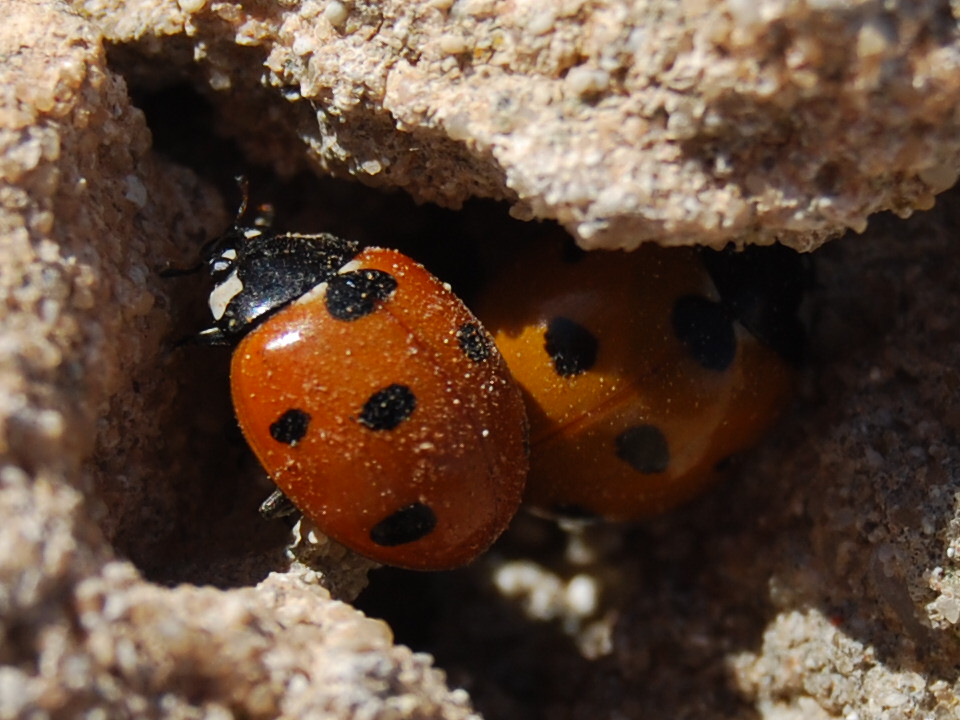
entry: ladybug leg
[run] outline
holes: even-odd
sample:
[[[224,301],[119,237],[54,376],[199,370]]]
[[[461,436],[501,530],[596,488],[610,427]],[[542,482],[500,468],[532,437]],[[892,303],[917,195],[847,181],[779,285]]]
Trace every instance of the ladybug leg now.
[[[277,488],[260,506],[259,511],[263,518],[269,520],[273,520],[297,514],[299,511],[290,499]]]
[[[174,341],[171,347],[175,349],[190,346],[229,346],[235,344],[235,339],[224,333],[220,329],[215,327],[211,327],[198,333],[182,336]]]
[[[232,337],[217,327],[213,326],[181,340],[178,345],[223,346],[236,344],[236,338]]]

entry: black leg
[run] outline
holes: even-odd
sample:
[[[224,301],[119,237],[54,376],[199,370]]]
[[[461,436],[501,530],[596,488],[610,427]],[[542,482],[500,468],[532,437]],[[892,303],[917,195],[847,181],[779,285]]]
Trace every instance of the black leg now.
[[[277,488],[260,506],[259,511],[262,517],[268,520],[273,520],[297,514],[299,511],[289,498]]]

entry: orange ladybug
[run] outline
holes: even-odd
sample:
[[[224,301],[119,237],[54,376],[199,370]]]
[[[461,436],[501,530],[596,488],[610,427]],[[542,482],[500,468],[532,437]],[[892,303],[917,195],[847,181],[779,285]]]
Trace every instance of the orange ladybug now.
[[[200,343],[236,345],[232,355],[231,380],[233,403],[243,434],[279,490],[264,506],[266,514],[283,514],[290,503],[333,539],[381,563],[418,570],[448,569],[470,562],[501,534],[517,510],[527,472],[527,426],[522,399],[492,338],[451,290],[406,256],[388,249],[364,249],[331,235],[278,234],[237,224],[208,250],[208,267],[216,285],[209,298],[215,325],[198,335]]]
[[[755,443],[791,397],[795,362],[803,335],[795,313],[800,295],[795,273],[781,268],[781,280],[762,263],[753,269],[757,256],[646,245],[631,253],[570,251],[559,243],[540,242],[531,247],[488,284],[475,309],[491,333],[522,390],[530,422],[531,466],[524,501],[553,515],[630,520],[658,514],[694,496],[717,476],[717,464]],[[774,251],[781,265],[792,262],[779,251]]]

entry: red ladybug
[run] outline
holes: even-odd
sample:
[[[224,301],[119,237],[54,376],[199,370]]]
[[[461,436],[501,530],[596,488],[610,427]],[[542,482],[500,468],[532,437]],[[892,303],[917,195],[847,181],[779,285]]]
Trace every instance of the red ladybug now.
[[[492,333],[524,395],[531,427],[531,469],[524,500],[552,514],[627,520],[658,514],[695,495],[717,476],[716,468],[728,457],[754,444],[790,398],[802,331],[794,313],[800,297],[795,268],[796,254],[783,248],[774,251],[776,269],[753,251],[743,255],[646,245],[633,252],[568,252],[561,244],[542,242],[531,247],[491,281],[476,306],[477,314]]]
[[[246,439],[283,495],[326,534],[361,554],[385,564],[420,570],[448,569],[470,562],[501,534],[518,508],[527,471],[527,425],[521,396],[492,338],[450,289],[406,256],[388,249],[364,249],[331,235],[281,234],[236,225],[208,250],[209,270],[216,283],[209,300],[215,324],[198,336],[201,343],[234,345],[230,382],[236,415]],[[273,496],[264,507],[283,506]]]

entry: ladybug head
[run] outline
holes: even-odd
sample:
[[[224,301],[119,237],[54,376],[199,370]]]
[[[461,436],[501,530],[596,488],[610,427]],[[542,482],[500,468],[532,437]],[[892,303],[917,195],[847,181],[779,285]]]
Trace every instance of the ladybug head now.
[[[240,222],[247,208],[246,184],[241,180],[243,198],[232,226],[202,249],[203,260],[215,284],[209,296],[209,307],[215,323],[199,334],[197,340],[204,344],[233,344],[260,321],[330,278],[359,251],[359,244],[327,233],[314,234],[276,233],[266,227],[246,226]]]

